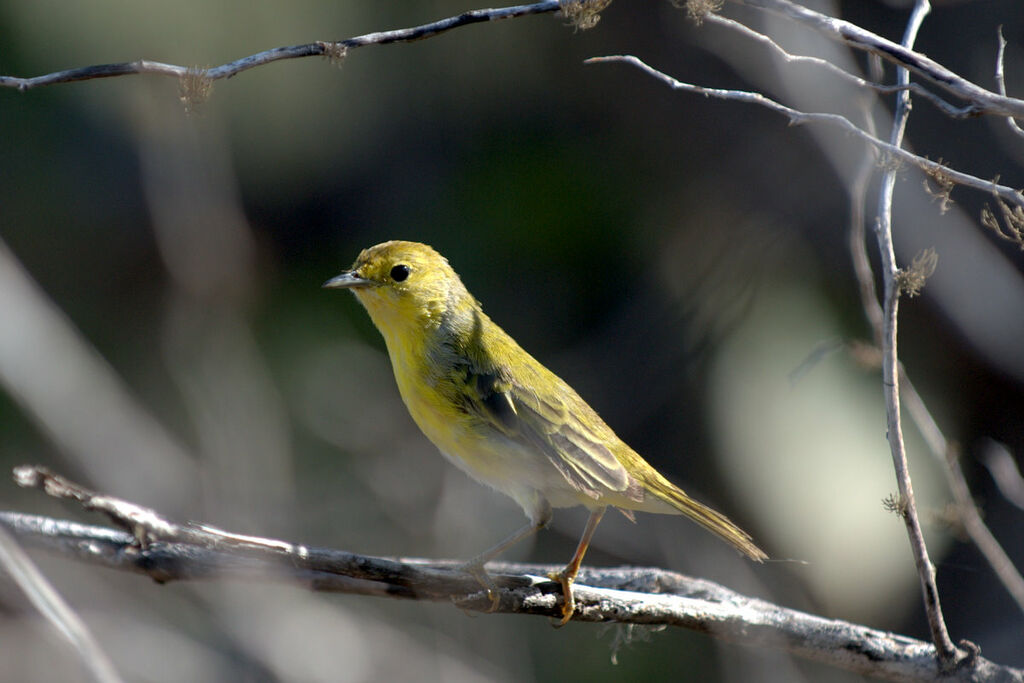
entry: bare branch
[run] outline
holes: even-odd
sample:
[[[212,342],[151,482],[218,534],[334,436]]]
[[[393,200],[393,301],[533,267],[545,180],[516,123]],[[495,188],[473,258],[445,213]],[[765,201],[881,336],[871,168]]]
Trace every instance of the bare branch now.
[[[730,0],[741,4],[766,10],[815,29],[824,36],[859,50],[874,54],[927,80],[950,93],[965,100],[975,107],[977,114],[1007,116],[1024,118],[1024,100],[1006,97],[980,87],[931,59],[904,46],[877,35],[849,22],[822,14],[787,0]]]
[[[904,85],[886,85],[868,80],[847,71],[825,59],[803,55],[795,55],[789,52],[767,35],[754,30],[739,22],[721,15],[708,13],[704,17],[704,21],[722,26],[734,30],[751,39],[766,46],[788,64],[808,64],[824,69],[841,80],[854,85],[872,90],[880,94],[893,94],[907,89],[929,101],[949,117],[957,119],[976,117],[980,113],[972,103],[958,108],[915,82]]]
[[[892,206],[897,169],[889,168],[882,174],[878,213],[875,229],[882,263],[884,320],[881,339],[883,387],[887,420],[887,435],[904,512],[901,516],[905,523],[921,586],[928,622],[940,662],[944,669],[952,668],[960,655],[947,632],[935,579],[935,569],[929,557],[918,516],[902,430],[898,349],[898,311],[901,292],[901,270],[897,267],[892,234]],[[893,146],[901,146],[911,106],[909,90],[898,94],[890,141]],[[917,0],[904,35],[903,44],[909,51],[915,40],[920,26],[930,9],[929,0]],[[902,85],[909,83],[909,70],[900,67],[897,71],[897,82]]]
[[[1001,25],[998,30],[998,47],[995,76],[1000,95],[1006,96],[1006,92],[1004,72],[1004,57],[1006,44]],[[1016,121],[1014,117],[1008,116],[1006,120],[1012,132],[1020,136],[1024,137],[1024,132]]]
[[[30,77],[0,76],[0,86],[25,91],[37,87],[87,80],[139,74],[151,74],[195,81],[195,75],[201,76],[205,87],[215,81],[232,77],[246,70],[281,60],[323,55],[336,62],[354,48],[426,39],[465,25],[560,11],[570,17],[578,28],[592,27],[609,0],[543,0],[535,3],[501,8],[474,10],[419,26],[371,33],[335,41],[322,41],[270,49],[217,66],[204,69],[193,65],[177,65],[141,59],[130,62],[86,66]],[[982,115],[1024,116],[1024,101],[993,93],[973,84],[925,56],[918,54],[848,22],[823,15],[785,0],[731,0],[780,14],[799,22],[813,26],[827,36],[880,56],[920,74],[968,103],[958,108],[915,83],[905,86],[927,99],[950,117],[961,118]],[[883,93],[898,91],[901,86],[888,86],[869,82],[816,58],[790,55],[767,37],[752,31],[741,24],[709,12],[702,15],[702,19],[739,30],[785,56],[788,61],[803,61],[824,66],[844,78]]]
[[[27,545],[100,566],[148,575],[161,583],[177,580],[231,580],[284,582],[311,590],[433,601],[452,601],[462,609],[486,612],[493,606],[475,578],[457,570],[455,561],[380,558],[277,541],[229,547],[216,534],[204,540],[190,530],[181,532],[193,542],[155,540],[155,534],[149,533],[150,544],[143,549],[134,535],[119,530],[0,510],[0,523]],[[574,588],[577,605],[576,621],[675,626],[696,630],[729,642],[779,650],[845,670],[893,681],[934,681],[940,674],[932,644],[840,620],[827,619],[739,594],[715,583],[659,569],[622,567],[606,569],[582,568]],[[559,585],[545,577],[555,566],[512,563],[490,563],[499,591],[498,612],[558,617]],[[1024,683],[1024,672],[975,656],[965,660],[943,680],[956,681],[994,680]],[[141,509],[136,504],[120,501],[128,508]],[[287,554],[276,549],[289,546]]]
[[[940,464],[956,504],[957,513],[969,538],[982,553],[1020,609],[1024,611],[1024,579],[1014,566],[1000,544],[985,524],[971,495],[959,460],[901,363],[900,372],[902,404],[922,435],[932,455]],[[850,347],[850,352],[860,359],[870,357],[878,360],[872,366],[880,367],[881,355],[879,351],[884,329],[884,312],[879,304],[874,275],[866,247],[864,228],[864,209],[869,181],[875,167],[874,160],[866,154],[850,187],[850,210],[849,247],[855,275],[858,282],[862,308],[871,328],[875,346],[869,350],[857,345]],[[864,106],[865,131],[876,136],[874,120],[865,101]],[[996,456],[986,461],[1008,463],[1014,468],[1013,460],[1003,450],[1001,459]],[[873,56],[872,72],[880,72],[879,57]],[[989,466],[990,471],[1004,468]],[[999,68],[1003,64],[1000,49]]]
[[[954,170],[945,165],[915,154],[878,138],[862,130],[845,117],[837,114],[817,112],[803,112],[782,104],[760,93],[746,91],[709,88],[680,81],[648,65],[637,57],[629,55],[611,55],[587,59],[584,63],[591,64],[613,62],[623,62],[634,66],[658,79],[673,89],[680,90],[718,99],[737,101],[759,105],[787,117],[791,125],[801,125],[811,123],[823,123],[835,126],[860,139],[891,158],[912,164],[927,173],[944,173],[953,183],[995,195],[1014,205],[1024,207],[1024,195],[1021,191]]]
[[[1024,579],[998,541],[985,524],[968,487],[957,450],[949,443],[901,364],[900,371],[901,403],[919,430],[931,454],[940,465],[955,502],[957,516],[967,535],[983,555],[1004,587],[1020,608],[1024,612]],[[1001,445],[993,444],[986,451],[982,460],[992,473],[1001,491],[1011,503],[1024,507],[1024,487],[1013,459]],[[852,343],[847,348],[853,356],[865,364],[876,368],[880,365],[881,355],[877,347]],[[876,301],[872,304],[880,313],[881,309]],[[875,311],[866,313],[873,320]]]
[[[850,187],[850,212],[849,245],[854,272],[858,282],[862,307],[871,327],[876,348],[880,348],[883,325],[883,312],[878,300],[878,295],[865,237],[865,210],[868,188],[877,165],[869,150],[866,149]],[[877,138],[877,132],[874,118],[871,114],[871,98],[861,96],[860,100],[863,111],[865,132],[872,137]],[[882,73],[881,59],[873,55],[869,60],[869,67],[873,77]]]
[[[932,177],[941,177],[943,182],[959,183],[963,175],[940,164],[908,152],[896,144],[884,142],[875,136],[871,116],[865,112],[866,132],[844,117],[834,114],[801,112],[774,101],[759,93],[731,90],[712,89],[681,82],[649,66],[634,56],[611,56],[591,59],[587,62],[621,61],[634,65],[676,89],[718,98],[759,104],[788,117],[793,125],[817,121],[840,126],[891,157],[910,161]],[[863,218],[862,205],[868,182],[877,162],[866,156],[851,193],[852,210],[850,243],[865,312],[872,324],[876,344],[881,345],[886,329],[886,311],[878,304],[870,262],[864,247]],[[1005,587],[1015,599],[1019,601],[1021,578],[998,543],[984,524],[966,489],[958,462],[954,458],[943,468],[964,520],[965,529],[993,567]],[[912,406],[908,408],[925,432],[930,416],[916,392],[901,374],[909,389],[908,396]],[[790,56],[770,39],[729,20],[706,14],[705,20],[742,28],[744,33],[769,44],[786,58]],[[943,446],[936,452],[935,439],[931,439],[933,451],[942,462],[947,460],[945,441],[939,433]],[[914,89],[905,77],[896,88],[904,98]],[[988,182],[977,179],[966,184],[984,192],[992,187]],[[919,542],[923,544],[915,508],[909,525],[917,525]],[[928,572],[931,565],[927,561],[924,580],[934,589],[934,580]],[[932,615],[936,614],[937,592],[930,592],[925,588],[926,595],[934,596]],[[1018,207],[1022,202],[1021,193],[1010,190]],[[898,398],[898,387],[886,380],[886,386]],[[792,57],[792,61],[819,62],[813,58]],[[835,67],[839,71],[858,82],[862,80]],[[940,636],[946,630],[943,625],[936,628]],[[889,169],[890,179],[895,180],[895,169]],[[901,491],[901,500],[913,502]],[[860,85],[871,87],[870,81],[863,81]],[[891,231],[888,237],[888,244],[891,251]],[[890,280],[894,286],[896,270]],[[952,646],[947,633],[945,640]],[[898,295],[899,287],[892,289]]]
[[[493,9],[471,10],[455,16],[414,27],[371,33],[336,41],[318,41],[306,44],[274,48],[208,69],[198,69],[194,66],[175,65],[141,59],[132,62],[87,66],[27,78],[0,76],[0,87],[16,88],[21,91],[48,85],[137,74],[152,74],[185,79],[198,72],[209,82],[229,78],[249,69],[282,60],[316,56],[336,57],[346,51],[370,45],[380,45],[401,42],[410,42],[431,37],[466,25],[558,11],[561,7],[559,0],[544,0],[536,3]]]

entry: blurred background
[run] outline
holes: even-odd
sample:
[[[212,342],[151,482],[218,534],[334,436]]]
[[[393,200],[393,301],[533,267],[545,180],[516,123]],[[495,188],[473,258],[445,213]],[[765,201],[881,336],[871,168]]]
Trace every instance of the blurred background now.
[[[685,82],[757,90],[801,109],[844,113],[863,126],[865,105],[886,139],[892,102],[851,88],[813,65],[783,65],[762,45],[719,25],[696,26],[671,4],[618,1],[593,30],[577,31],[552,14],[466,27],[427,41],[354,50],[339,66],[318,58],[279,62],[215,83],[210,98],[188,116],[173,79],[134,75],[0,95],[0,464],[41,463],[86,484],[183,519],[200,520],[235,531],[377,555],[468,559],[521,525],[520,509],[447,464],[414,426],[398,396],[381,339],[352,296],[319,288],[367,246],[393,238],[428,242],[445,255],[494,320],[580,392],[625,440],[685,490],[736,519],[779,562],[753,567],[699,528],[679,518],[608,516],[596,535],[589,565],[653,565],[701,576],[791,607],[927,639],[919,589],[903,526],[881,501],[897,491],[886,441],[880,376],[844,349],[869,338],[849,255],[850,187],[865,150],[835,129],[795,126],[762,108],[679,93],[623,64],[583,65],[586,57],[631,53]],[[451,605],[308,593],[289,587],[231,583],[157,585],[147,579],[34,553],[45,573],[83,618],[125,679],[158,681],[633,680],[853,681],[858,677],[677,629],[649,630],[575,623],[555,632],[542,618],[465,614]],[[1024,564],[1022,513],[995,484],[984,463],[1018,461],[1024,449],[1024,254],[979,223],[988,196],[958,188],[946,213],[912,169],[901,169],[896,192],[895,231],[900,263],[933,246],[940,261],[923,294],[901,305],[901,359],[946,437],[958,444],[970,485],[986,520],[1017,566]],[[293,3],[0,0],[0,75],[32,76],[64,68],[142,58],[186,65],[216,65],[269,48],[416,25],[477,7],[449,0],[391,3],[302,1]],[[942,468],[906,419],[911,471],[952,638],[973,640],[996,662],[1024,666],[1024,615],[956,524]],[[983,87],[993,88],[998,25],[1007,37],[1007,90],[1024,93],[1024,8],[1016,1],[935,2],[916,43],[921,51]],[[910,147],[980,177],[1020,188],[1023,144],[1001,119],[952,120],[918,98],[907,130]],[[14,680],[85,680],[71,649],[6,577],[0,580],[0,665]],[[769,34],[796,54],[813,54],[861,74],[867,60],[785,21],[728,4],[724,13]],[[508,552],[507,558],[562,564],[570,557],[586,515],[563,509],[550,530]],[[909,2],[807,2],[898,41],[904,32]],[[101,523],[98,517],[0,482],[2,508]],[[876,215],[877,177],[865,208],[868,228]]]

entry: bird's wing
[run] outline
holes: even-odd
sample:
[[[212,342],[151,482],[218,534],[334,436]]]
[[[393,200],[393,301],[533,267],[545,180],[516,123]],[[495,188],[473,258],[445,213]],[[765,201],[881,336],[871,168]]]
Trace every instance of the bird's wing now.
[[[596,413],[564,382],[545,369],[534,370],[544,376],[512,379],[498,369],[486,371],[469,369],[466,374],[466,395],[471,397],[468,408],[508,437],[528,444],[547,457],[574,488],[596,499],[611,491],[634,499],[643,494],[610,448],[619,440]],[[549,389],[542,395],[528,386],[542,386]]]

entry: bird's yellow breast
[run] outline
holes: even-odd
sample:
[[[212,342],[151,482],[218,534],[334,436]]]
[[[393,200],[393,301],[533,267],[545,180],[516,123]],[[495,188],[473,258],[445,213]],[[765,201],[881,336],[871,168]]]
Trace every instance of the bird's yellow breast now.
[[[429,329],[419,328],[414,335],[402,327],[410,318],[384,320],[374,315],[374,320],[384,336],[399,392],[411,416],[419,428],[447,459],[476,480],[508,495],[525,507],[533,505],[533,499],[538,491],[556,508],[592,502],[567,483],[547,458],[534,447],[502,434],[493,425],[466,408],[461,396],[465,389],[456,370],[435,363],[435,353],[438,342]]]
[[[428,362],[429,348],[435,345],[436,326],[430,325],[430,311],[403,311],[377,304],[376,300],[368,297],[364,303],[385,340],[400,394],[415,422],[428,438],[447,456],[459,465],[472,471],[486,469],[485,457],[476,455],[485,436],[480,429],[453,398],[456,389],[447,368],[439,367]],[[412,321],[416,329],[410,329]]]

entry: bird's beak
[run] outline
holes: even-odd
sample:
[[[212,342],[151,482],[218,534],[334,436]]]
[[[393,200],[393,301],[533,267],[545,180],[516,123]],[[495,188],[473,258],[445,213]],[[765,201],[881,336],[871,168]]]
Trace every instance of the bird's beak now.
[[[324,288],[358,288],[367,286],[373,284],[372,280],[367,280],[356,275],[354,271],[347,271],[325,282],[322,286]]]

